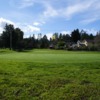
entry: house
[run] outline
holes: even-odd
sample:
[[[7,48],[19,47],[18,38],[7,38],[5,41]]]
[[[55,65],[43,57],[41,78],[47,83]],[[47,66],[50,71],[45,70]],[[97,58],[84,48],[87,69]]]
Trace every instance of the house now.
[[[49,48],[52,49],[54,49],[56,47],[52,44],[50,44]]]
[[[74,49],[75,48],[87,47],[88,46],[88,42],[86,40],[80,41],[78,40],[76,44],[74,43],[69,47]]]
[[[77,47],[86,46],[87,47],[88,46],[88,42],[86,40],[80,41],[78,39],[77,43]]]

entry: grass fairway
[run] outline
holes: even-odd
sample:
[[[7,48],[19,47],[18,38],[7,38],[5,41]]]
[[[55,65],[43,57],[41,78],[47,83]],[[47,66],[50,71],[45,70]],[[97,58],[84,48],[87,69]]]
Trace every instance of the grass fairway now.
[[[0,50],[0,100],[100,100],[100,52],[77,52],[57,50],[38,50],[34,49],[36,50],[21,52],[17,52],[6,50]]]

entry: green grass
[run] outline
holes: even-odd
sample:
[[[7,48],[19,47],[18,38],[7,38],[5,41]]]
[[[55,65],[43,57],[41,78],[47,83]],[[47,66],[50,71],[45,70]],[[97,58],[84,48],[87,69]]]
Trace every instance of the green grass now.
[[[17,52],[6,50],[0,50],[0,100],[100,100],[100,52],[87,52],[83,51],[79,52],[75,51],[75,52],[70,51],[56,50],[49,50],[43,49],[39,50],[35,49],[35,50],[21,52]]]

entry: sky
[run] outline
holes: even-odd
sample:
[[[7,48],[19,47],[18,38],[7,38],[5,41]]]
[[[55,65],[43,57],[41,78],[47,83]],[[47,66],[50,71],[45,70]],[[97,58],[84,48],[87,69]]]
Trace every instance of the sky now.
[[[71,31],[78,28],[78,29],[82,30],[82,29],[89,33],[97,34],[95,33],[100,30],[100,0],[0,0],[0,32],[1,34],[3,30],[6,23],[11,24],[12,24],[16,27],[19,27],[24,33],[24,37],[28,37],[33,35],[33,34],[37,35],[39,33],[45,34],[49,37],[48,38],[52,36],[52,34],[56,32],[66,34],[71,34]]]

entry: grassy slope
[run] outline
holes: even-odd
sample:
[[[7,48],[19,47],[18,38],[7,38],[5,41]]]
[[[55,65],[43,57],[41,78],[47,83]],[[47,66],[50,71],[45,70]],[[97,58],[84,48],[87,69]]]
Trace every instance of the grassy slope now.
[[[64,51],[58,50],[60,51],[52,50],[46,50],[42,49],[44,50],[35,50],[23,52],[12,52],[8,50],[0,50],[0,100],[11,99],[9,100],[14,100],[18,99],[23,100],[99,100],[100,98],[100,53],[98,52],[72,52]]]

